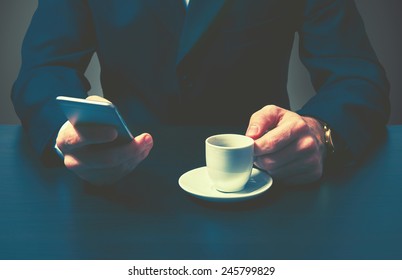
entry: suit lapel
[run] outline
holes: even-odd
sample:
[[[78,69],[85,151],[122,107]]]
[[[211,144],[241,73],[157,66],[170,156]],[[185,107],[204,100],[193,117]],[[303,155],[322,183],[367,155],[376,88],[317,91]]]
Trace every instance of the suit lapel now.
[[[187,12],[182,32],[177,60],[177,64],[179,64],[187,54],[196,44],[199,40],[205,33],[214,20],[221,10],[227,0],[190,0],[190,3]]]

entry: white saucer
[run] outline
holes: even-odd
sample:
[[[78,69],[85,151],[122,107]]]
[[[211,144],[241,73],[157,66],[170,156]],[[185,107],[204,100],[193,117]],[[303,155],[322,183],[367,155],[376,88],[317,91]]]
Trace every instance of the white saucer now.
[[[208,176],[206,166],[194,169],[183,174],[179,179],[179,184],[182,189],[188,193],[198,198],[210,201],[225,201],[229,202],[249,199],[257,196],[269,189],[273,182],[272,178],[266,173],[255,168],[253,168],[250,179],[242,191],[230,193],[220,192],[214,188]]]

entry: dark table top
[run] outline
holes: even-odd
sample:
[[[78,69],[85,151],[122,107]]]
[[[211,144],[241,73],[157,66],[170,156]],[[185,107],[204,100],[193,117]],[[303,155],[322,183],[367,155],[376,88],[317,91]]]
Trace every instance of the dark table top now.
[[[205,164],[204,153],[204,139],[210,135],[223,132],[243,132],[239,129],[215,127],[166,127],[151,129],[155,142],[155,147],[148,159],[139,166],[137,170],[114,187],[101,188],[88,185],[64,168],[44,168],[33,153],[20,126],[2,126],[0,128],[0,259],[402,259],[402,145],[402,126],[389,126],[387,139],[380,147],[371,153],[363,164],[338,171],[336,176],[327,176],[317,183],[302,187],[286,187],[276,183],[264,194],[256,199],[239,203],[211,203],[194,198],[183,191],[178,184],[178,177],[187,171]]]

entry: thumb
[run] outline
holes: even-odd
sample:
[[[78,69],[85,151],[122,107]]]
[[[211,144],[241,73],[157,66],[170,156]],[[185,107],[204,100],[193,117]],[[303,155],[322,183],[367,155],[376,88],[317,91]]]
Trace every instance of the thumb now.
[[[256,139],[260,138],[263,135],[269,130],[275,127],[279,121],[285,110],[281,108],[274,105],[267,105],[260,110],[256,112],[251,116],[246,134],[246,136]]]
[[[148,155],[153,147],[153,139],[151,135],[147,133],[144,133],[140,135],[136,137],[135,137],[131,144],[135,151],[137,160],[141,161],[145,159]]]
[[[96,101],[102,102],[111,103],[110,101],[100,96],[96,95],[91,95],[86,98],[87,100]]]

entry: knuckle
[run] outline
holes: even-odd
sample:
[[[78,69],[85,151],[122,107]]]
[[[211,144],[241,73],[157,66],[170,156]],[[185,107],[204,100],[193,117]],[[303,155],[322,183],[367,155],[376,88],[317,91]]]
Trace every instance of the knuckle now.
[[[282,141],[281,137],[262,137],[262,138],[255,141],[255,149],[259,152],[260,156],[261,154],[265,154],[271,152],[271,151],[276,149],[276,148],[280,143]]]
[[[303,133],[306,133],[309,129],[309,128],[307,124],[303,119],[304,118],[298,117],[295,123],[295,126],[294,126],[297,132],[305,134]]]
[[[268,141],[264,140],[265,141],[261,141],[255,142],[254,152],[258,155],[260,156],[264,154],[269,151],[269,149],[270,145],[269,145]]]
[[[67,121],[60,129],[56,139],[56,144],[59,149],[69,149],[71,145],[72,146],[76,145],[79,139],[79,137],[74,129],[71,124]]]
[[[276,150],[276,149],[280,143],[281,139],[277,138],[274,138],[267,140],[263,142],[263,148],[265,151]]]
[[[63,150],[63,149],[68,150],[73,149],[79,142],[79,141],[78,137],[73,135],[68,135],[70,136],[65,136],[64,138],[60,138],[58,142],[55,143],[61,143],[59,144],[61,145],[57,144],[60,149]]]
[[[305,137],[301,143],[300,147],[301,149],[302,150],[308,152],[312,152],[316,150],[316,142],[314,138],[312,137]]]
[[[265,114],[270,113],[276,115],[281,109],[281,108],[275,105],[270,104],[265,106],[260,110]]]
[[[262,115],[262,112],[261,111],[257,111],[252,114],[250,119],[253,121],[260,119]]]
[[[255,119],[258,113],[259,112],[255,112],[251,114],[250,118],[251,120]]]
[[[271,104],[267,105],[262,108],[265,110],[271,111],[279,109],[278,108],[278,106]]]

